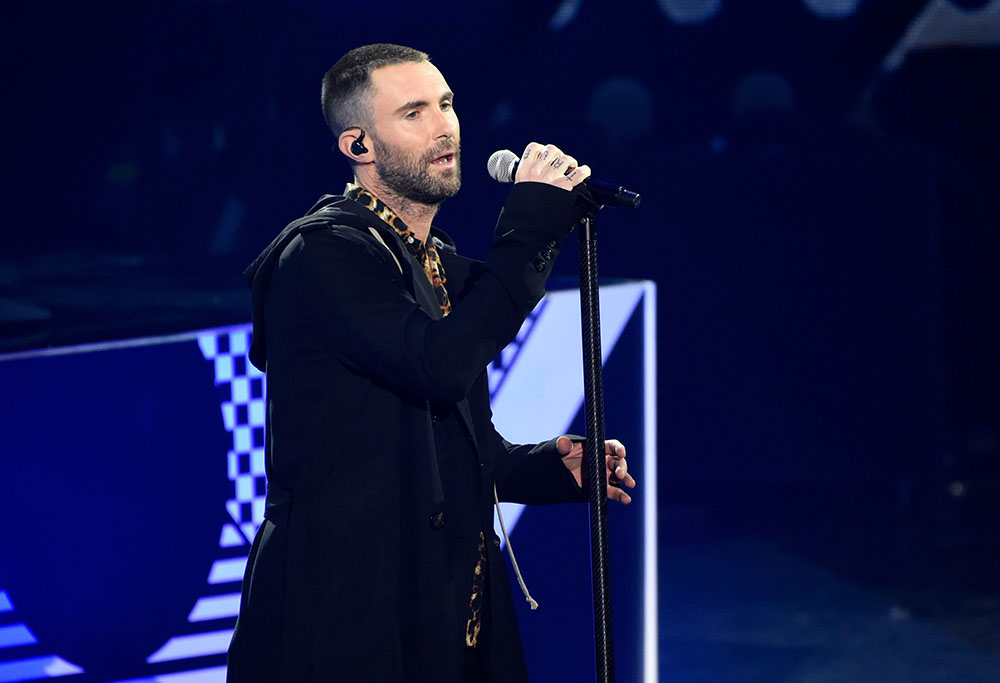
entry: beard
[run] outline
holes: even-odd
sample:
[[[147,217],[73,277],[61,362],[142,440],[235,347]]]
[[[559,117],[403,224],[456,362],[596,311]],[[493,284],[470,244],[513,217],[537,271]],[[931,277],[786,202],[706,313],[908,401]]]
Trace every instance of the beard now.
[[[376,156],[375,167],[383,184],[392,192],[406,201],[433,206],[440,204],[443,200],[454,196],[459,190],[461,185],[460,160],[460,144],[456,142],[446,142],[423,154],[411,154],[392,146],[382,143],[379,139],[372,136]],[[454,153],[454,167],[438,175],[431,174],[430,165],[433,160],[447,153]]]

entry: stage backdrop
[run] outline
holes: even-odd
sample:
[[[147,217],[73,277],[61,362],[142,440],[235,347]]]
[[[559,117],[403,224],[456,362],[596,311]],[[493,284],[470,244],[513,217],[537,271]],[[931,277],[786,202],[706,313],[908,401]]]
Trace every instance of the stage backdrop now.
[[[264,376],[248,363],[249,325],[173,336],[0,356],[0,381],[5,409],[0,412],[0,453],[3,459],[0,549],[0,683],[66,676],[95,683],[148,681],[197,683],[225,680],[225,655],[238,611],[240,582],[250,544],[263,515]],[[640,483],[630,507],[612,506],[610,521],[618,678],[656,681],[656,531],[654,401],[654,286],[648,282],[626,282],[601,289],[608,436],[626,442],[631,469]],[[504,505],[504,515],[523,574],[540,608],[519,615],[532,680],[592,680],[594,676],[588,516],[584,505],[532,508]],[[494,419],[500,432],[513,442],[535,442],[565,432],[584,433],[578,292],[551,292],[525,322],[517,338],[490,367]]]

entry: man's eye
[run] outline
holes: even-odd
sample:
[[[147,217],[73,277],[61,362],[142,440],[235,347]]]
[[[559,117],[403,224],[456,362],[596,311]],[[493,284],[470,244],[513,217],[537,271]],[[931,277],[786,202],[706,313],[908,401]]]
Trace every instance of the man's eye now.
[[[441,107],[442,111],[447,111],[451,109],[453,105],[451,101],[449,101],[442,102]]]
[[[419,112],[415,110],[408,112],[405,116],[405,118],[412,120],[417,118],[419,114]]]

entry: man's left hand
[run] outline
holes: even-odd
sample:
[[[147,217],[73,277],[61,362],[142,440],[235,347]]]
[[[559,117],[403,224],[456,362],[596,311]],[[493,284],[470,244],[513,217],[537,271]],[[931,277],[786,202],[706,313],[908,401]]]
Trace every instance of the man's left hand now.
[[[632,476],[628,474],[625,447],[618,440],[606,440],[605,445],[605,454],[608,498],[626,504],[631,502],[631,496],[619,487],[635,488],[636,483]],[[566,436],[560,436],[556,442],[556,448],[564,464],[574,477],[578,485],[583,486],[583,464],[584,442],[574,442]]]

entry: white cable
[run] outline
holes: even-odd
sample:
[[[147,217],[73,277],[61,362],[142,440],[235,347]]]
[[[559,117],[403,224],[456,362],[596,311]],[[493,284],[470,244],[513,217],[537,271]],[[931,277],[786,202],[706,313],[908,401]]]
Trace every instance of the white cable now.
[[[523,593],[532,610],[538,609],[538,604],[531,596],[526,586],[519,569],[509,537],[506,530],[495,484],[494,485],[494,499],[501,530],[518,582]]]

